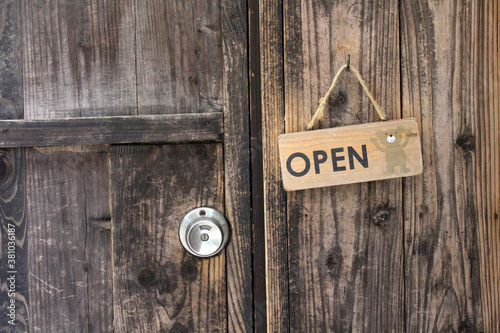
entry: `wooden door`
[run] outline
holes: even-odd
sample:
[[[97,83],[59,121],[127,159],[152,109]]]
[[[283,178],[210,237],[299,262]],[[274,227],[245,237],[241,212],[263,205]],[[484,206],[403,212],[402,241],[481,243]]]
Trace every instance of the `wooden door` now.
[[[499,25],[499,1],[473,0],[324,0],[194,1],[175,0],[0,0],[0,332],[409,332],[500,332],[499,275],[500,210]],[[302,131],[348,54],[390,119],[416,117],[421,134],[424,171],[421,176],[293,192],[283,191],[277,143],[279,134]],[[224,252],[208,260],[186,254],[177,236],[179,223],[189,209],[207,205],[222,211],[231,225],[231,237]],[[328,102],[328,117],[321,124],[322,128],[379,121],[354,77],[346,71]]]
[[[246,1],[106,1],[83,0],[16,1],[0,0],[0,115],[5,121],[0,125],[3,135],[0,154],[1,258],[0,293],[0,332],[201,332],[250,331],[253,325],[252,306],[250,201]],[[200,259],[188,254],[179,242],[178,229],[184,214],[199,206],[210,206],[224,213],[231,226],[231,239],[223,253],[208,259]],[[15,327],[7,315],[11,300],[15,302]],[[9,269],[5,266],[13,253],[16,258]],[[14,244],[10,253],[11,235]]]
[[[499,105],[499,1],[409,0],[360,1],[264,0],[260,4],[260,63],[253,66],[261,71],[262,132],[263,186],[266,251],[267,299],[267,329],[272,332],[500,332],[499,271],[500,152],[498,148],[500,128]],[[345,64],[348,54],[390,119],[416,117],[420,128],[424,166],[423,175],[415,177],[285,193],[281,184],[277,137],[282,133],[304,131],[338,69]],[[341,80],[328,102],[328,117],[320,126],[330,127],[380,121],[354,76],[348,72]]]

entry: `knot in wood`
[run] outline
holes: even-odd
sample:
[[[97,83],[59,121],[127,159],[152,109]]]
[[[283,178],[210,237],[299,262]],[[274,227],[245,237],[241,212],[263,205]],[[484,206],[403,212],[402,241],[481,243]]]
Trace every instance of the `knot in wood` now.
[[[0,184],[4,184],[7,181],[12,170],[12,167],[7,155],[0,155]]]
[[[198,276],[198,268],[195,262],[190,260],[183,263],[181,267],[181,276],[187,281],[192,282],[196,280]]]
[[[339,278],[342,270],[343,260],[341,247],[337,246],[336,247],[329,249],[323,259],[323,263],[328,273],[331,277],[335,279]]]
[[[188,331],[185,326],[179,323],[175,323],[172,328],[169,332],[170,333],[184,333]]]
[[[390,217],[390,212],[387,210],[382,209],[377,211],[372,215],[372,220],[375,225],[382,228],[386,226]]]
[[[140,286],[144,287],[148,287],[152,285],[156,282],[157,278],[155,270],[149,267],[141,269],[137,275],[137,282]]]
[[[457,140],[456,143],[461,149],[465,151],[469,151],[474,150],[474,137],[471,135],[460,135]]]
[[[88,272],[90,270],[90,266],[89,263],[85,262],[83,264],[83,268],[84,272]]]

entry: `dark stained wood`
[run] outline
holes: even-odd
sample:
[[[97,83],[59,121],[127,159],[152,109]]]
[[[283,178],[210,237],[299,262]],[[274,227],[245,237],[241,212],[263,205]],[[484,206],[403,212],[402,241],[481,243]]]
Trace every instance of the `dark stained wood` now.
[[[424,172],[422,176],[406,180],[404,196],[405,220],[405,306],[407,331],[440,331],[495,332],[500,330],[499,266],[497,261],[500,256],[498,213],[500,209],[499,192],[499,101],[498,32],[499,9],[497,1],[403,1],[401,14],[402,38],[403,115],[417,117],[422,129]]]
[[[163,115],[98,117],[27,120],[0,120],[0,147],[27,147],[42,146],[75,145],[116,144],[125,143],[157,143],[180,142],[221,141],[224,132],[223,125],[223,113],[204,113],[202,114],[185,114]]]
[[[189,112],[196,113],[214,109],[222,111],[222,80],[221,9],[218,1],[177,1],[147,0],[135,2],[137,20],[135,30],[136,38],[137,101],[139,114],[147,114],[166,113],[165,108],[170,109],[180,108]],[[240,29],[239,33],[246,33]]]
[[[225,258],[224,254],[208,259],[200,259],[187,254],[178,239],[178,227],[185,214],[197,206],[209,206],[222,210],[224,202],[224,179],[222,159],[222,144],[194,144],[189,145],[174,145],[112,146],[110,154],[111,166],[111,198],[113,217],[114,288],[115,332],[210,332],[226,330],[227,318]]]
[[[266,255],[265,240],[264,197],[263,180],[262,129],[261,91],[260,46],[260,36],[259,1],[248,1],[249,29],[249,75],[250,131],[251,175],[252,211],[252,218],[253,230],[252,234],[253,270],[253,278],[254,326],[256,332],[261,332],[265,330],[267,326],[266,293]]]
[[[29,150],[26,157],[27,169],[28,217],[30,225],[28,235],[31,240],[29,265],[30,277],[30,323],[32,330],[41,332],[112,331],[113,311],[110,219],[108,185],[108,168],[107,153],[76,147],[63,151],[45,149],[41,152]],[[25,119],[36,119],[127,115],[136,114],[136,93],[134,35],[135,12],[131,1],[65,1],[51,0],[47,1],[21,1],[22,15]]]
[[[25,149],[0,150],[0,314],[0,332],[23,332],[29,330],[28,318],[29,314],[28,271],[28,247],[26,211],[25,176]],[[23,101],[21,44],[20,17],[20,4],[15,1],[0,0],[0,119],[22,119],[24,114]],[[15,293],[12,298],[15,299],[15,326],[10,325],[7,308],[11,299],[9,296],[10,283],[8,284],[6,279],[15,274]],[[15,227],[15,267],[9,267],[8,256],[9,239],[8,228]],[[7,273],[12,270],[18,273]]]
[[[27,233],[30,240],[28,263],[30,284],[30,329],[35,332],[112,331],[112,322],[110,303],[111,282],[110,275],[110,216],[108,200],[108,179],[106,174],[98,172],[100,166],[106,165],[108,153],[88,151],[63,151],[51,152],[28,149],[27,156],[26,190],[27,194],[27,214],[30,226]]]
[[[246,100],[246,32],[239,17],[245,14],[244,6],[241,12],[231,12],[231,17],[238,17],[240,26],[235,32],[228,30],[227,40],[237,43],[228,47],[237,52],[222,56],[224,42],[221,31],[222,21],[227,15],[218,2],[197,2],[149,0],[143,3],[136,2],[137,78],[138,114],[149,114],[168,113],[179,108],[188,113],[198,113],[210,110],[224,112],[224,131],[228,130],[223,153],[231,159],[225,168],[228,193],[225,204],[225,212],[233,230],[226,254],[228,261],[223,255],[210,260],[210,270],[221,274],[210,278],[202,272],[200,278],[186,283],[200,284],[201,292],[210,294],[215,299],[200,304],[195,296],[184,304],[166,304],[169,320],[159,317],[154,331],[168,327],[185,331],[199,331],[226,330],[230,327],[246,330],[253,323],[247,309],[251,310],[250,221],[248,217],[249,196],[248,173],[249,162],[242,147],[248,147],[248,130],[242,122],[248,115]],[[206,180],[206,191],[214,191],[207,194],[198,190],[192,193],[198,201],[184,201],[172,208],[181,215],[195,207],[205,196],[207,200],[214,200],[215,194],[222,200],[222,190],[212,187],[213,182]],[[175,235],[168,244],[169,254],[172,258],[182,258],[186,255]],[[199,159],[193,159],[192,172],[198,173],[198,163],[207,163]],[[223,169],[222,159],[218,159],[213,167]],[[148,237],[148,230],[141,230],[137,237]],[[175,298],[183,289],[175,289],[170,297]],[[179,218],[168,228],[174,228],[176,233]],[[128,331],[128,326],[117,325],[117,329]],[[231,63],[233,67],[223,67],[223,60]],[[198,265],[199,259],[190,258],[192,263]],[[240,11],[240,3],[230,5]],[[179,188],[184,187],[189,188],[189,184],[178,184]],[[211,278],[216,280],[216,285],[210,286]],[[222,101],[227,88],[230,93]],[[206,271],[206,261],[200,260]],[[115,289],[115,295],[124,291]],[[181,275],[179,284],[185,283]],[[174,305],[177,310],[170,310]],[[181,261],[173,259],[177,264]]]
[[[266,250],[266,289],[267,332],[285,332],[289,330],[288,271],[287,254],[288,241],[287,234],[286,195],[283,188],[280,173],[280,167],[278,151],[278,135],[284,132],[284,112],[283,33],[282,1],[268,0],[261,0],[260,5],[260,26],[261,50],[260,54],[261,76],[262,137],[264,193],[265,244]]]
[[[392,180],[300,191],[288,193],[288,243],[290,291],[290,329],[295,332],[402,331],[404,326],[403,299],[403,281],[401,180]],[[398,1],[378,3],[371,1],[284,1],[285,67],[285,127],[287,133],[304,131],[318,105],[318,101],[328,89],[337,71],[346,62],[347,54],[351,54],[351,64],[359,70],[376,98],[392,120],[400,117]],[[353,74],[346,71],[328,103],[328,120],[322,123],[322,128],[380,121]]]
[[[23,73],[22,58],[22,39],[20,22],[21,18],[20,8],[19,4],[9,0],[2,0],[0,3],[0,100],[0,119],[22,119],[24,115],[23,98],[23,86],[22,77]]]
[[[248,82],[248,49],[247,0],[221,0],[222,44],[224,70],[223,75],[224,127],[225,213],[231,224],[231,241],[226,248],[228,324],[227,328],[228,332],[251,332],[253,327],[252,288],[252,249],[250,183],[250,156]]]
[[[10,149],[8,150],[0,150],[0,206],[1,230],[0,234],[1,240],[0,258],[1,262],[0,279],[0,312],[2,316],[0,320],[0,332],[23,332],[30,330],[29,319],[29,302],[30,296],[28,290],[29,277],[28,272],[28,237],[27,233],[28,225],[26,213],[25,168],[25,149]],[[7,314],[11,299],[15,299],[15,327],[8,323],[11,319]],[[15,244],[15,256],[13,266],[8,261],[9,248]],[[11,288],[11,283],[6,281],[13,275],[15,276],[15,286],[13,295],[9,295]],[[15,229],[15,240],[9,239],[11,234],[9,229]]]

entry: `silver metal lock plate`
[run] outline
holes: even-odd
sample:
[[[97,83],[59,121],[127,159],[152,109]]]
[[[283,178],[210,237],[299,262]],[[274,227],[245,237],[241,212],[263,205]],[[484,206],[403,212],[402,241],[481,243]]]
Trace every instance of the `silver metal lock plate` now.
[[[184,248],[193,255],[199,257],[210,257],[219,253],[224,247],[227,242],[229,235],[229,226],[223,215],[219,212],[211,208],[205,207],[201,207],[192,210],[185,216],[180,225],[179,230],[179,238]]]

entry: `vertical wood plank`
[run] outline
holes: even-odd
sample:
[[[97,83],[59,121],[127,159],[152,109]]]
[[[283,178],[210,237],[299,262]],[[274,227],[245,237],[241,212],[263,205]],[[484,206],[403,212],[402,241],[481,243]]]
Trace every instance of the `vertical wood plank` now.
[[[224,253],[206,260],[189,255],[183,248],[178,238],[178,230],[180,222],[188,211],[199,206],[209,206],[222,210],[224,197],[223,190],[222,148],[220,144],[173,145],[113,146],[110,153],[111,167],[111,199],[114,222],[113,231],[115,332],[206,332],[225,331],[227,326],[226,281]]]
[[[26,211],[25,172],[25,149],[0,150],[0,292],[0,332],[20,332],[29,330],[29,324],[28,263],[28,247]],[[21,23],[20,4],[15,1],[0,0],[0,119],[22,119],[24,115],[23,100],[21,40],[20,21]],[[12,311],[6,307],[11,305],[11,300],[15,301],[14,309],[15,313],[14,326],[8,322],[12,320],[8,315]],[[15,276],[15,281],[6,279]],[[10,251],[15,248],[14,257]],[[9,229],[15,229],[13,233],[9,233]],[[14,263],[7,260],[13,259]],[[15,239],[9,239],[12,235]],[[17,273],[7,273],[12,271]]]
[[[250,158],[248,82],[248,48],[247,1],[222,0],[221,5],[222,37],[222,45],[224,65],[223,78],[224,124],[225,213],[231,224],[232,231],[231,240],[226,249],[227,266],[228,318],[228,332],[252,332],[253,322],[252,295],[252,244],[251,221],[250,182]]]
[[[265,240],[264,184],[263,171],[262,130],[261,87],[260,48],[260,1],[248,1],[248,16],[249,34],[248,43],[249,50],[248,54],[249,60],[249,92],[250,114],[250,137],[251,171],[252,215],[252,239],[253,267],[252,271],[253,289],[253,295],[254,327],[256,332],[264,331],[267,327],[266,288],[266,253]]]
[[[499,308],[498,287],[499,228],[497,223],[499,182],[498,162],[500,157],[498,148],[499,136],[498,97],[498,3],[489,1],[402,1],[402,43],[403,115],[417,117],[422,129],[424,172],[422,176],[406,180],[404,197],[405,209],[405,227],[406,331],[499,331]]]
[[[28,237],[33,241],[29,247],[29,262],[30,296],[32,300],[30,307],[30,324],[32,332],[112,331],[112,316],[109,308],[111,303],[110,248],[110,218],[107,174],[99,171],[99,167],[107,164],[108,152],[80,151],[58,151],[27,149],[27,214],[29,222]]]
[[[498,1],[478,1],[474,16],[476,29],[470,38],[477,42],[473,50],[475,58],[474,62],[469,63],[471,71],[478,70],[477,76],[474,80],[475,90],[471,96],[476,106],[467,110],[472,113],[474,110],[483,111],[475,114],[475,144],[476,158],[475,179],[471,178],[466,180],[471,189],[468,193],[468,203],[477,200],[476,207],[479,251],[480,259],[481,294],[484,332],[500,332],[500,183],[500,47],[500,6]],[[466,217],[473,216],[473,212],[469,208]],[[465,165],[471,175],[470,162]],[[462,139],[458,144],[465,141]],[[473,190],[475,186],[475,197]],[[474,269],[479,265],[475,264]]]
[[[106,116],[130,114],[136,113],[136,87],[134,37],[135,16],[132,2],[115,0],[100,1],[96,0],[74,1],[66,0],[34,1],[22,0],[24,46],[24,59],[25,111],[27,119],[42,118],[59,118],[81,116]]]
[[[288,195],[288,248],[290,279],[290,329],[297,332],[356,331],[402,331],[404,321],[403,304],[403,270],[402,245],[403,237],[401,191],[401,179],[293,192]],[[285,118],[286,132],[304,131],[318,105],[318,101],[328,89],[337,71],[346,62],[347,54],[351,54],[351,64],[360,71],[375,97],[386,111],[390,119],[400,118],[399,77],[399,53],[398,2],[394,0],[374,1],[301,1],[287,0],[284,5],[285,75]],[[353,74],[346,71],[328,102],[329,120],[322,122],[322,127],[335,127],[379,120]]]
[[[28,286],[29,282],[28,269],[28,238],[27,234],[28,224],[26,217],[25,165],[25,149],[10,149],[8,150],[0,150],[0,211],[1,225],[0,238],[0,258],[1,262],[0,279],[0,312],[2,316],[0,320],[0,332],[22,332],[30,330],[29,319],[29,297]],[[15,301],[13,310],[11,300]],[[11,312],[15,317],[10,317]]]
[[[164,112],[164,109],[183,110],[182,112],[207,112],[203,109],[222,109],[222,58],[220,10],[220,1],[174,1],[148,0],[135,2],[137,19],[136,28],[137,54],[137,87],[138,109],[139,114],[154,114]]]
[[[28,237],[34,241],[30,248],[30,297],[35,300],[30,306],[30,324],[34,332],[97,331],[111,331],[113,326],[111,251],[111,234],[108,189],[108,170],[107,153],[74,146],[58,153],[58,148],[40,151],[31,150],[27,153],[28,217],[30,224]],[[136,90],[134,34],[135,15],[132,1],[46,1],[21,1],[22,14],[25,118],[30,119],[130,114],[136,113]]]
[[[277,139],[284,130],[283,45],[283,22],[282,1],[262,0],[260,4],[260,27],[261,49],[260,57],[261,67],[262,148],[263,152],[264,202],[266,274],[267,324],[267,332],[285,332],[289,330],[288,270],[287,255],[288,238],[287,240],[286,197],[281,181]]]

